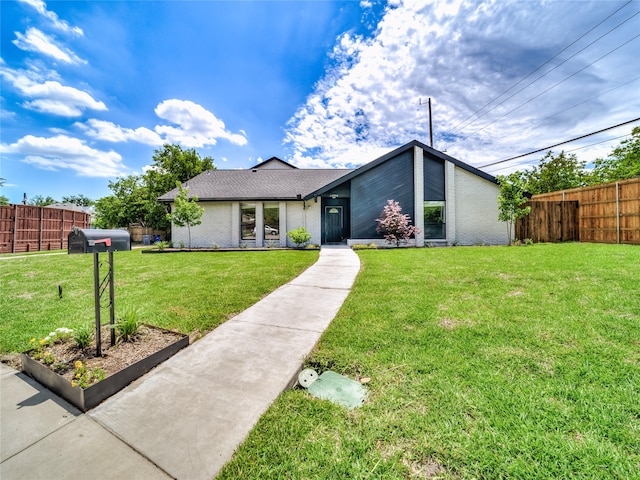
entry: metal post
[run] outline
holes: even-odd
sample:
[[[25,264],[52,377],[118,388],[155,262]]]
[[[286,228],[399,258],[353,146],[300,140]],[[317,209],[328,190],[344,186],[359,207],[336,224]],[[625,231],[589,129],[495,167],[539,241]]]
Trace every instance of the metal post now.
[[[431,97],[430,96],[428,100],[429,118],[430,138],[430,147],[434,148],[433,147],[433,136],[432,117],[431,101]]]
[[[113,251],[109,250],[109,285],[110,307],[110,338],[111,346],[115,346],[116,339],[114,326],[115,324],[115,317],[114,294],[114,279],[113,256]]]
[[[100,309],[100,287],[99,264],[99,253],[94,251],[94,286],[95,308],[95,328],[96,350],[96,356],[101,357],[101,332]]]

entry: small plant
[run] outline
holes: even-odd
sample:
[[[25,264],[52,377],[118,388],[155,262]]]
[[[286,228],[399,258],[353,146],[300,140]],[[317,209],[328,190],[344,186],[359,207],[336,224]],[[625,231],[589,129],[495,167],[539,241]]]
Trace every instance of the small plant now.
[[[71,382],[71,386],[74,387],[87,388],[92,384],[100,381],[105,378],[105,371],[100,368],[95,368],[89,371],[87,365],[82,363],[79,359],[74,364],[74,378]]]
[[[184,241],[179,241],[180,248],[183,249],[184,249],[185,246]]]
[[[378,247],[375,243],[371,243],[367,245],[363,244],[353,244],[351,248],[354,250],[362,250],[377,249]]]
[[[524,244],[527,245],[533,245],[534,243],[532,239],[531,238],[527,238],[524,240]]]
[[[140,326],[141,326],[140,315],[138,311],[134,309],[125,309],[113,327],[119,340],[121,341],[128,342],[133,341],[138,334]]]
[[[56,343],[60,343],[68,340],[73,334],[73,330],[67,328],[61,327],[49,333],[49,335],[44,339],[46,343],[52,345]]]
[[[274,248],[276,246],[276,242],[272,240],[271,240],[269,241],[268,241],[266,245],[268,249],[269,248]]]
[[[242,242],[240,246],[240,248],[245,249],[248,247],[248,246],[246,242]]]
[[[162,252],[166,248],[170,248],[169,243],[170,242],[162,241],[158,241],[154,244],[157,249]]]
[[[73,339],[80,350],[84,350],[88,347],[93,335],[93,330],[90,324],[86,324],[86,325],[79,329],[75,331],[73,335]]]
[[[213,242],[211,246],[214,250],[216,250],[220,248],[220,246],[215,242]]]
[[[287,235],[295,245],[297,247],[301,247],[311,240],[311,235],[306,228],[302,227],[298,228],[287,232]]]

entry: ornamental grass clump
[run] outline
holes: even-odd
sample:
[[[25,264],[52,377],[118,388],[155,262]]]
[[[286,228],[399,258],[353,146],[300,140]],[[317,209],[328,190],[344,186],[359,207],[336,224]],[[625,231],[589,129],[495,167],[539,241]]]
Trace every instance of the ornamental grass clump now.
[[[138,311],[134,309],[125,309],[116,322],[113,327],[115,329],[116,335],[120,341],[129,342],[134,341],[138,334],[141,324],[140,315]]]

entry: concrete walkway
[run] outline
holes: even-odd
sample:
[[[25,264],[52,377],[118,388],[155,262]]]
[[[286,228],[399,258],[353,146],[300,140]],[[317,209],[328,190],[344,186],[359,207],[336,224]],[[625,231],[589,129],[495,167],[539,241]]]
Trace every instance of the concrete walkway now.
[[[172,478],[193,480],[214,478],[266,410],[279,394],[294,384],[303,359],[312,349],[336,314],[347,296],[360,267],[357,255],[347,247],[323,247],[318,261],[299,276],[171,358],[85,415],[24,375],[4,365],[0,365],[0,461],[1,480],[62,478],[67,479],[163,479]]]

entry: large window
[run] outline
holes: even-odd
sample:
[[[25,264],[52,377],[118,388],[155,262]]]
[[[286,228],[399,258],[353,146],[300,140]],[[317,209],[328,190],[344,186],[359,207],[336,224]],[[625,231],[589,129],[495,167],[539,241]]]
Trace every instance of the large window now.
[[[445,205],[445,201],[424,201],[424,227],[425,239],[446,239]]]
[[[279,203],[265,203],[263,208],[264,216],[264,239],[268,241],[271,240],[276,240],[280,239],[279,224]]]
[[[241,236],[242,240],[255,240],[256,236],[255,225],[256,227],[256,208],[255,204],[243,203],[241,206]]]

